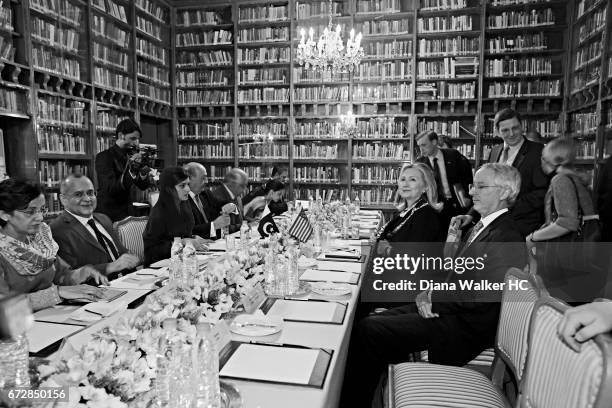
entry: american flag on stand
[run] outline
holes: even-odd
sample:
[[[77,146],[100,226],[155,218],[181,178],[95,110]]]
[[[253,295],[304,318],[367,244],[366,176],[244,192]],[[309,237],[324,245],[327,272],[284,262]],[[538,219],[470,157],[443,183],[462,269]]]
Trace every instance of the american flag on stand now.
[[[313,232],[313,229],[308,219],[305,214],[305,210],[302,210],[295,219],[288,232],[294,238],[301,242],[306,242],[311,236]]]

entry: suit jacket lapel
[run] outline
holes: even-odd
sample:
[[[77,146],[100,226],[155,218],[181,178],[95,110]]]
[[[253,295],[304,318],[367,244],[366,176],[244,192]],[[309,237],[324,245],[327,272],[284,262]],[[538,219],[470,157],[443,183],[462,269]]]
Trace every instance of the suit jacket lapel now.
[[[513,166],[514,167],[518,169],[524,160],[527,152],[528,145],[528,141],[524,139],[524,141],[515,158],[515,159],[512,164]]]
[[[491,151],[489,162],[490,163],[497,163],[499,160],[500,155],[503,148],[503,143],[502,145],[498,145],[493,147]]]
[[[89,244],[104,255],[106,257],[108,256],[107,252],[102,248],[96,238],[91,235],[84,225],[80,223],[77,219],[68,213],[64,211],[64,221],[71,225],[71,227],[80,238],[85,242]]]

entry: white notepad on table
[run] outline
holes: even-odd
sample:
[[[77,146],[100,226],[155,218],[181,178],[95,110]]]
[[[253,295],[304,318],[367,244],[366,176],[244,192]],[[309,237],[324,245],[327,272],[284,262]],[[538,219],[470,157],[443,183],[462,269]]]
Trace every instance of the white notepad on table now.
[[[280,316],[285,320],[323,322],[334,322],[337,313],[338,303],[334,302],[296,301],[277,299],[265,315],[275,315]]]
[[[362,264],[355,262],[342,262],[327,260],[321,260],[317,262],[317,268],[323,270],[333,270],[351,272],[357,273],[361,273],[362,269]]]
[[[256,344],[241,344],[225,364],[220,371],[221,376],[231,377],[305,385],[309,384],[319,353],[318,349],[306,349],[260,345]]]
[[[308,269],[300,276],[300,280],[309,281],[338,282],[356,284],[359,276],[354,273],[348,272],[339,272],[326,270],[320,269]]]
[[[83,329],[83,327],[76,325],[68,325],[62,324],[41,322],[35,321],[32,327],[26,333],[29,344],[29,351],[32,353],[36,353],[53,344],[73,334],[78,331]]]

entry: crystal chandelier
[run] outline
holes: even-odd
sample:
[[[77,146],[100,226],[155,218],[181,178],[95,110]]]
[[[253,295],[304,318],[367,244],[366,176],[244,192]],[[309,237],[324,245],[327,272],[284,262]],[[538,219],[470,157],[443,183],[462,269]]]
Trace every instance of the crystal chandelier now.
[[[301,30],[301,40],[297,48],[297,62],[309,69],[320,71],[343,72],[352,72],[359,64],[364,54],[361,44],[362,33],[355,35],[355,31],[351,29],[350,36],[345,47],[340,33],[341,29],[339,23],[334,31],[332,21],[332,0],[330,0],[329,21],[328,26],[324,31],[316,43],[313,38],[314,32],[312,26],[309,30],[309,36],[306,40],[305,29]]]

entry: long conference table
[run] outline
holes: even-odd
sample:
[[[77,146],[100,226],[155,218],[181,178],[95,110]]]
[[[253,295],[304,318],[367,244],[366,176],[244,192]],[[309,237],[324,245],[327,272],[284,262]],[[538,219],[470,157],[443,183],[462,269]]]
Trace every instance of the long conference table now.
[[[360,273],[359,278],[356,284],[351,285],[352,292],[343,296],[327,297],[311,293],[299,299],[322,300],[346,304],[346,311],[342,324],[336,324],[288,321],[284,321],[282,331],[273,335],[258,337],[246,337],[231,332],[231,341],[249,342],[251,341],[319,348],[333,351],[322,388],[316,387],[220,378],[234,385],[241,392],[243,408],[285,408],[290,400],[293,408],[328,408],[338,406],[343,381],[351,331],[369,249],[367,241],[357,240],[333,240],[334,246],[346,248],[359,248],[363,254],[361,262],[318,260],[316,267]],[[78,306],[59,305],[53,308],[35,312],[35,323],[28,333],[31,355],[52,358],[56,356],[62,348],[68,345],[77,348],[87,343],[92,334],[107,326],[113,326],[126,312],[120,310],[100,320],[90,323],[71,322],[69,316]],[[138,310],[144,298],[151,293],[153,288],[141,289],[126,287],[127,293],[110,303],[110,307],[115,302],[122,302],[121,306],[129,304],[128,309]],[[225,243],[218,240],[215,244],[217,248],[223,248]],[[114,286],[121,287],[121,283]]]

